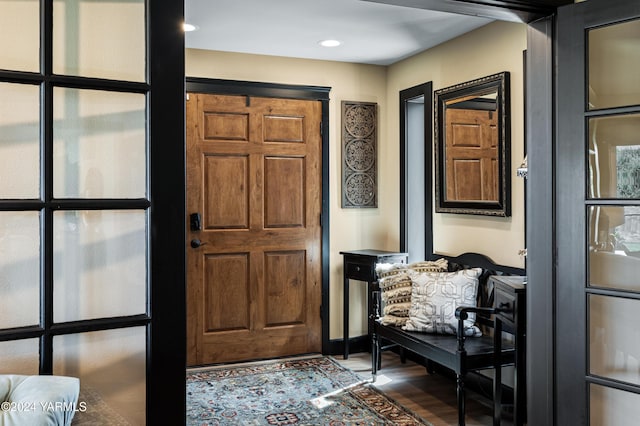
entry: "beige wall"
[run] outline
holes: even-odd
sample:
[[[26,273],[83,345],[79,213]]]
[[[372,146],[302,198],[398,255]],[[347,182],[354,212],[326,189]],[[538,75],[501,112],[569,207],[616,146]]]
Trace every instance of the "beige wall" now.
[[[526,25],[495,23],[389,67],[186,49],[186,76],[330,87],[330,165],[330,339],[342,337],[342,258],[339,251],[369,248],[399,250],[399,130],[398,91],[428,81],[434,81],[434,89],[502,71],[511,71],[513,164],[517,167],[523,156],[522,52],[526,47]],[[340,194],[341,163],[340,104],[342,100],[374,102],[378,103],[378,184],[378,209],[341,209]],[[523,186],[519,179],[513,178],[513,217],[505,219],[460,215],[435,215],[435,250],[449,255],[466,251],[477,251],[487,254],[499,263],[521,266],[523,261],[517,255],[517,249],[524,247]],[[365,285],[351,285],[350,336],[366,334]]]
[[[513,266],[523,266],[523,260],[518,254],[518,250],[524,247],[524,181],[515,176],[515,170],[524,158],[523,71],[523,52],[526,48],[526,24],[495,22],[415,56],[395,64],[389,68],[387,85],[388,99],[397,102],[397,93],[401,90],[432,80],[434,90],[504,71],[510,71],[511,109],[512,214],[511,218],[494,218],[490,217],[439,213],[434,215],[434,251],[443,254],[454,255],[467,251],[479,252],[487,255],[498,263]],[[387,140],[390,149],[399,145],[399,115],[393,105],[389,105],[394,113],[389,116]]]

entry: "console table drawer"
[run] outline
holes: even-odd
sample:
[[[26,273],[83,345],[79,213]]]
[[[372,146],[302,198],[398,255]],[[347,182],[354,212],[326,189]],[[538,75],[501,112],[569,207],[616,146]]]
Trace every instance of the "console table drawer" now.
[[[525,324],[526,314],[526,304],[525,300],[526,282],[524,276],[499,276],[495,275],[488,278],[494,285],[494,307],[506,310],[497,314],[504,321],[507,328],[516,327],[520,324]]]
[[[509,321],[514,322],[516,318],[517,306],[516,307],[517,299],[515,293],[508,293],[499,288],[495,288],[495,306],[500,309],[505,310],[499,313],[505,320]]]
[[[350,278],[357,280],[369,282],[375,280],[374,273],[371,264],[355,263],[351,262],[347,262],[345,266],[346,272]]]

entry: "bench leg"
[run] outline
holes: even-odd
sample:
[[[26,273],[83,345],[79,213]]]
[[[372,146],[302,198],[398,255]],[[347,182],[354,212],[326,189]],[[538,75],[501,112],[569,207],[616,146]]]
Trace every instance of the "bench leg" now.
[[[459,426],[465,426],[465,399],[464,378],[463,374],[456,374],[457,381],[457,392],[458,414],[458,422]]]
[[[494,413],[493,426],[500,426],[501,422],[502,400],[502,380],[501,376],[502,370],[502,321],[496,319],[494,322],[494,355],[495,359],[493,385],[493,402],[494,404],[493,409]]]
[[[426,371],[430,374],[434,374],[435,372],[434,363],[430,359],[426,359]]]
[[[502,404],[501,406],[502,396],[502,387],[501,370],[501,366],[497,365],[494,371],[493,388],[493,400],[493,426],[501,426],[501,412]]]

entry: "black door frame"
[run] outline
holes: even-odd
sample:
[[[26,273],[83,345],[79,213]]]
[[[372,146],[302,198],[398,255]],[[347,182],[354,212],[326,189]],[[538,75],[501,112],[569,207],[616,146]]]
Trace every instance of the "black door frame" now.
[[[322,115],[321,119],[322,157],[321,224],[321,247],[322,299],[320,313],[322,321],[322,354],[337,353],[332,351],[329,336],[329,278],[330,274],[329,267],[329,239],[330,235],[329,220],[329,97],[330,87],[291,85],[245,81],[214,79],[190,77],[186,77],[186,92],[219,94],[307,100],[316,100],[321,102]]]
[[[556,220],[558,224],[556,247],[556,286],[554,299],[557,300],[555,329],[556,387],[556,415],[555,420],[557,424],[590,424],[589,384],[598,384],[614,389],[640,393],[640,387],[611,379],[597,377],[589,372],[588,297],[595,294],[623,297],[637,298],[637,294],[611,289],[603,290],[589,286],[587,229],[589,225],[586,213],[587,208],[604,205],[625,206],[639,204],[635,199],[619,199],[589,198],[587,194],[588,162],[586,142],[588,138],[588,118],[603,117],[640,112],[639,105],[587,110],[588,70],[588,48],[586,34],[587,29],[640,18],[640,4],[626,0],[593,0],[558,9],[557,36],[558,59],[557,64],[557,122],[555,155],[556,163]]]
[[[185,166],[185,90],[184,71],[185,67],[184,18],[184,2],[169,0],[153,1],[147,0],[147,37],[148,41],[147,62],[151,92],[149,101],[150,115],[150,217],[151,258],[149,308],[151,319],[148,335],[147,384],[146,421],[148,425],[165,424],[184,424],[186,417],[186,284],[186,262],[185,195],[186,191]]]
[[[433,146],[432,141],[433,119],[433,85],[431,81],[400,91],[399,107],[400,121],[400,213],[400,252],[409,252],[409,215],[410,209],[408,204],[410,172],[408,165],[409,146],[408,137],[408,103],[413,99],[424,97],[424,114],[423,118],[424,130],[424,187],[427,194],[431,193],[433,186]],[[425,202],[421,214],[425,224],[424,247],[424,252],[427,257],[433,256],[433,197],[425,196]]]
[[[554,260],[555,256],[554,195],[552,190],[555,179],[553,166],[554,130],[554,49],[553,45],[555,16],[551,16],[529,24],[527,32],[526,89],[525,145],[528,158],[528,170],[525,186],[527,261],[527,334],[526,356],[528,425],[554,425],[554,420],[554,308],[554,281],[555,277]]]

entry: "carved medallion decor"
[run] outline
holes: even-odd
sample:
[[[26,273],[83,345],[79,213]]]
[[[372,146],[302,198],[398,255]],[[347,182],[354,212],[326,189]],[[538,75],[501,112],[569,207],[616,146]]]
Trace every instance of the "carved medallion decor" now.
[[[342,101],[342,208],[362,208],[377,207],[377,142],[376,138],[377,132],[377,104],[373,103],[350,101]]]

